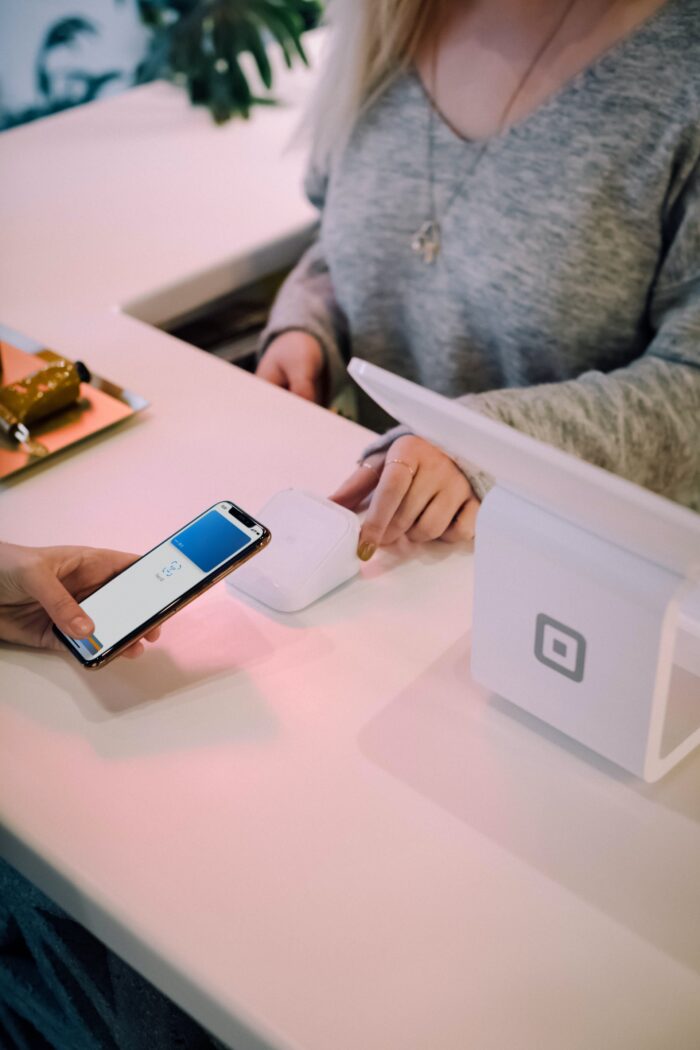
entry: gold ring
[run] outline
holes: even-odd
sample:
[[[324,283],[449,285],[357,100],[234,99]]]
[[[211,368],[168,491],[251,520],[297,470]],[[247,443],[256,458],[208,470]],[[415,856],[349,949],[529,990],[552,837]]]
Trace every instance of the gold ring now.
[[[359,462],[360,467],[372,470],[379,479],[380,476],[380,472],[378,468],[372,464],[366,461]]]
[[[392,464],[392,463],[401,465],[408,469],[410,474],[412,478],[415,477],[416,469],[406,462],[401,459],[395,458],[387,460],[387,464]]]

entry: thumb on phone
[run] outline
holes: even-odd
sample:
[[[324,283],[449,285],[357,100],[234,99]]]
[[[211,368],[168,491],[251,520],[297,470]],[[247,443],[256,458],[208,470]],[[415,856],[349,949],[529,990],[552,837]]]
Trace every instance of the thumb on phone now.
[[[33,597],[40,603],[56,626],[71,637],[84,637],[92,633],[95,628],[94,623],[60,581],[47,567],[41,566],[27,587]]]

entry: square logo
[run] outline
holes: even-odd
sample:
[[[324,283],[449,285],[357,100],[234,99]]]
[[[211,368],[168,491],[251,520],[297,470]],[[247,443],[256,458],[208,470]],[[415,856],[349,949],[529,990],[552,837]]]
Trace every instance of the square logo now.
[[[586,650],[586,640],[580,633],[542,613],[537,616],[534,653],[538,661],[576,682],[583,682]]]

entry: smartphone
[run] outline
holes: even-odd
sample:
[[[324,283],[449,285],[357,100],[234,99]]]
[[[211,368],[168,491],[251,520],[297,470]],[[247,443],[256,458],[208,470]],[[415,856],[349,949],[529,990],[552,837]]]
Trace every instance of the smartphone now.
[[[95,623],[95,632],[87,638],[71,638],[54,625],[53,632],[83,666],[92,669],[102,667],[154,627],[161,623],[266,546],[272,538],[269,530],[229,500],[212,506],[80,602],[81,607]]]

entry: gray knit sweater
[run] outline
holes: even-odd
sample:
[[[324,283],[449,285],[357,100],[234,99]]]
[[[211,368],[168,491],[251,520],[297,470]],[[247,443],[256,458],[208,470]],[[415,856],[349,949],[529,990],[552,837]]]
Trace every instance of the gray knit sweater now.
[[[483,146],[459,137],[436,114],[432,119],[434,191],[443,244],[436,262],[429,266],[411,250],[412,235],[430,217],[428,147],[431,105],[415,72],[399,75],[357,125],[347,147],[328,172],[310,169],[306,192],[321,211],[320,234],[281,289],[264,336],[263,347],[281,331],[298,328],[315,334],[325,349],[334,391],[344,380],[346,363],[351,353],[467,403],[471,407],[700,511],[700,0],[667,0],[666,5],[525,119]],[[361,394],[360,421],[378,430],[386,429],[387,417]],[[474,479],[480,496],[489,482],[483,477]]]

